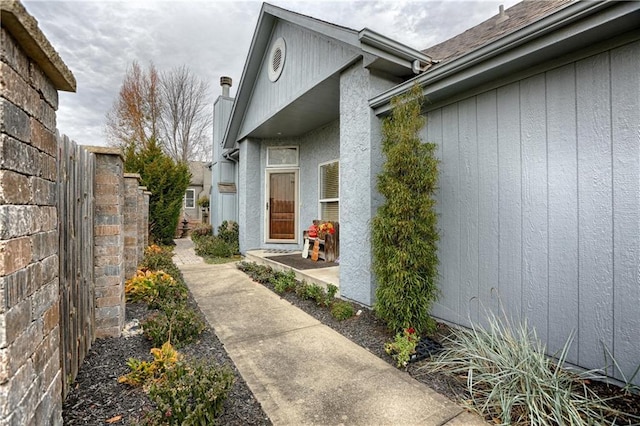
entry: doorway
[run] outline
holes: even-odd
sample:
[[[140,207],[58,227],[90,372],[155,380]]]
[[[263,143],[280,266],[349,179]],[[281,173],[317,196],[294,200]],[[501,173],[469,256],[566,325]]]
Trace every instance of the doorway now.
[[[267,216],[266,214],[267,242],[280,242],[297,243],[297,224],[298,184],[298,170],[267,170],[266,175],[267,191],[268,199],[266,204]]]

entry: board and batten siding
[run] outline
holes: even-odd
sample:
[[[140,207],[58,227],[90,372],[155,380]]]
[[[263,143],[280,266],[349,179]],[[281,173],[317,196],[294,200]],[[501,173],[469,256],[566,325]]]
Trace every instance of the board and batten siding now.
[[[572,332],[575,336],[567,361],[585,368],[603,368],[607,363],[604,346],[611,352],[628,378],[640,363],[640,137],[640,41],[627,44],[430,111],[422,139],[437,143],[441,167],[438,207],[441,240],[439,244],[441,298],[432,309],[435,317],[463,325],[486,322],[485,310],[505,311],[514,319],[525,320],[534,327],[551,354],[558,352]]]
[[[260,70],[257,76],[250,102],[239,133],[242,136],[249,133],[286,106],[321,82],[333,75],[354,59],[358,53],[353,47],[291,23],[280,21],[274,31]],[[279,37],[283,37],[286,44],[286,53],[284,66],[280,78],[275,82],[271,82],[268,77],[269,53],[272,45]]]

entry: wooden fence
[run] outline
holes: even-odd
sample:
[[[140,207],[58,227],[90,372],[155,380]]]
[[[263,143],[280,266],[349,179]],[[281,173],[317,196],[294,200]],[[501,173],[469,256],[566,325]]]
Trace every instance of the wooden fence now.
[[[93,341],[95,331],[94,296],[94,184],[95,156],[66,137],[58,137],[58,185],[59,256],[61,362],[62,366],[63,394],[64,399],[77,374],[79,368]]]

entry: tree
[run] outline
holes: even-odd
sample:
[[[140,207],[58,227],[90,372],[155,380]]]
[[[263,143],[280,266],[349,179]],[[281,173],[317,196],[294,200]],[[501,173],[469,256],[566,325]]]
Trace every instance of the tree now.
[[[147,187],[151,193],[149,207],[149,231],[152,241],[162,244],[172,244],[177,227],[184,195],[190,181],[191,177],[187,164],[183,162],[176,162],[164,153],[154,138],[150,138],[142,149],[136,149],[135,145],[129,144],[126,148],[124,166],[126,172],[141,174],[141,184]]]
[[[126,74],[117,99],[112,109],[107,115],[107,121],[106,128],[109,141],[112,145],[123,148],[133,145],[138,148],[144,148],[151,139],[159,140],[159,128],[162,109],[162,105],[159,74],[152,62],[147,72],[144,72],[138,63],[134,61]]]
[[[197,79],[187,67],[183,66],[162,74],[161,85],[164,108],[162,112],[161,119],[165,152],[177,161],[186,161],[206,158],[211,149],[209,136],[212,124],[212,115],[208,109],[207,97],[209,86],[205,81]]]
[[[106,129],[110,144],[125,149],[132,144],[136,150],[144,148],[152,138],[164,152],[176,161],[200,160],[206,158],[210,152],[212,116],[207,109],[208,83],[199,79],[184,66],[174,69],[167,73],[159,74],[152,62],[145,72],[135,60],[126,74],[116,102],[107,116]]]
[[[397,330],[413,327],[420,333],[428,331],[435,325],[428,312],[438,293],[436,282],[438,274],[437,243],[439,239],[434,195],[437,188],[438,174],[438,161],[435,155],[436,144],[420,142],[419,132],[425,122],[421,112],[422,91],[417,85],[406,95],[396,98],[392,102],[393,112],[383,123],[383,137],[382,148],[386,159],[376,187],[385,198],[385,202],[379,209],[372,223],[373,265],[377,281],[375,311],[387,324],[390,329]]]

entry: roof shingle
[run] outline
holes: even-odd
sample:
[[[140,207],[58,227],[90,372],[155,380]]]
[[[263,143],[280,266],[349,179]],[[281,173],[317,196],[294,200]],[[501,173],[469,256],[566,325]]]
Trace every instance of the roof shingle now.
[[[498,14],[476,26],[475,26],[452,38],[424,50],[422,52],[434,59],[444,63],[459,57],[497,39],[537,21],[546,16],[562,8],[573,0],[525,0],[504,11],[509,18],[501,21]]]

